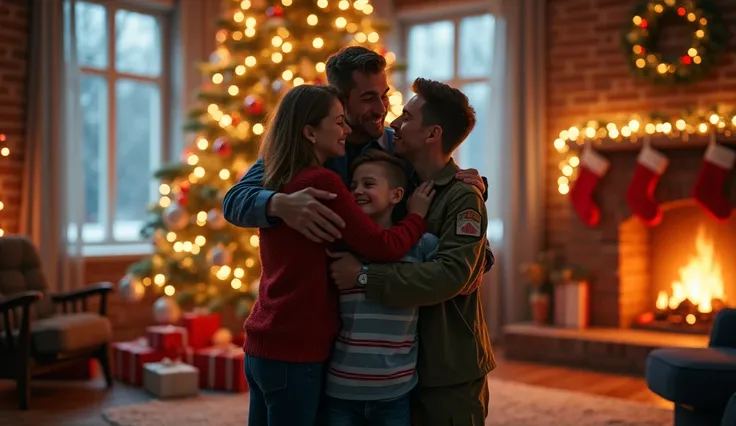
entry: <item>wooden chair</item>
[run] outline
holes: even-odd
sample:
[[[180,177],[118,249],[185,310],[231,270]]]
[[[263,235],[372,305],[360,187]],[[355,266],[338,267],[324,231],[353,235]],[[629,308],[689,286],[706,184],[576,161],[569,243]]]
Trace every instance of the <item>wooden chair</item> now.
[[[37,250],[29,239],[16,236],[0,237],[0,378],[16,380],[20,409],[27,410],[30,406],[30,384],[32,376],[67,367],[72,364],[95,358],[99,361],[108,388],[112,386],[109,357],[109,344],[112,340],[112,326],[106,315],[107,295],[113,288],[112,283],[100,283],[62,294],[49,294]],[[87,311],[88,303],[95,295],[99,297],[99,309],[96,313]]]

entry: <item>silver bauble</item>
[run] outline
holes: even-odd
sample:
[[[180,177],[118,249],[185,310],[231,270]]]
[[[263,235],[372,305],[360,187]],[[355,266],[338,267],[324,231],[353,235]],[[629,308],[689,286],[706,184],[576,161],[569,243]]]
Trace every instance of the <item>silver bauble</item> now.
[[[211,264],[215,266],[224,266],[229,265],[232,261],[232,254],[227,248],[222,245],[219,245],[212,248],[208,253],[208,258]]]
[[[228,223],[223,214],[221,210],[216,208],[213,208],[208,212],[207,217],[207,222],[210,228],[214,230],[220,230],[224,228]]]
[[[166,325],[178,323],[181,316],[181,309],[178,303],[171,297],[167,296],[163,296],[156,300],[153,306],[153,316],[155,321],[160,324]]]
[[[120,294],[121,298],[128,302],[134,303],[139,301],[145,296],[145,287],[141,279],[131,274],[127,274],[118,282],[118,293]]]
[[[189,224],[190,216],[186,209],[175,203],[165,209],[162,216],[164,224],[168,230],[176,232],[182,230]]]

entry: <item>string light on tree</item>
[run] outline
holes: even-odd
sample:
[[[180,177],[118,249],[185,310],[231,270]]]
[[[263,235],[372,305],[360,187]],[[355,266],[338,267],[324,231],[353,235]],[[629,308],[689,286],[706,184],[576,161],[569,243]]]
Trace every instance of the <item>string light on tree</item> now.
[[[732,137],[736,132],[736,110],[726,113],[714,110],[697,113],[684,113],[676,117],[666,117],[661,114],[651,114],[652,118],[647,119],[636,116],[616,121],[600,121],[592,120],[581,126],[575,126],[562,130],[554,141],[553,146],[557,152],[565,157],[558,165],[560,173],[557,180],[558,193],[565,195],[569,193],[571,184],[575,177],[577,168],[580,164],[580,151],[585,143],[602,144],[627,144],[640,145],[645,136],[656,137],[660,139],[665,138],[687,144],[691,136],[706,136],[713,132],[726,137]]]
[[[225,221],[221,209],[223,196],[243,175],[256,158],[266,119],[281,96],[292,87],[307,83],[326,84],[325,66],[328,56],[346,45],[362,45],[382,53],[393,69],[399,69],[395,56],[381,45],[382,35],[390,26],[372,17],[373,7],[368,0],[328,0],[306,1],[280,0],[228,0],[229,7],[218,24],[215,38],[217,45],[208,62],[199,66],[207,78],[198,95],[199,105],[189,112],[186,128],[192,136],[182,154],[181,163],[165,167],[154,175],[160,180],[158,201],[151,208],[153,219],[142,232],[153,241],[156,253],[130,268],[125,286],[132,289],[137,282],[165,297],[167,302],[188,303],[216,310],[224,304],[233,304],[242,315],[247,314],[257,293],[260,273],[257,230],[232,227]],[[392,87],[389,96],[391,107],[386,121],[393,120],[401,111],[403,100],[401,94]]]

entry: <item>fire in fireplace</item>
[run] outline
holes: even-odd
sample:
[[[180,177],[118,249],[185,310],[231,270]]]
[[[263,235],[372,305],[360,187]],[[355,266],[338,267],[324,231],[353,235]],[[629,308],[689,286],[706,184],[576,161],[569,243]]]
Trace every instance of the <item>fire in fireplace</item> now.
[[[656,311],[640,316],[639,325],[651,329],[679,331],[688,331],[698,333],[707,333],[714,317],[717,312],[726,306],[727,298],[725,292],[722,268],[718,261],[713,240],[706,232],[705,228],[700,226],[695,238],[695,250],[685,265],[679,268],[679,277],[671,283],[669,291],[663,290],[658,293],[655,304]]]

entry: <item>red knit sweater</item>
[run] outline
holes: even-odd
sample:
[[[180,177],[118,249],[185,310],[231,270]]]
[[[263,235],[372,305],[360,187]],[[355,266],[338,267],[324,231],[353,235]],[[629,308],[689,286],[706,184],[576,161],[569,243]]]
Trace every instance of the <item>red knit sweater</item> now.
[[[297,231],[283,223],[260,230],[260,253],[262,270],[258,298],[244,325],[247,337],[243,350],[250,355],[279,361],[296,362],[319,362],[328,360],[339,326],[338,295],[329,279],[327,245],[312,242]],[[300,171],[281,191],[288,194],[310,187],[335,193],[338,197],[324,203],[345,221],[346,227],[342,231],[343,241],[358,254],[376,262],[398,261],[416,244],[425,230],[425,222],[419,215],[411,214],[390,229],[383,229],[360,209],[338,175],[325,168],[310,168]]]

